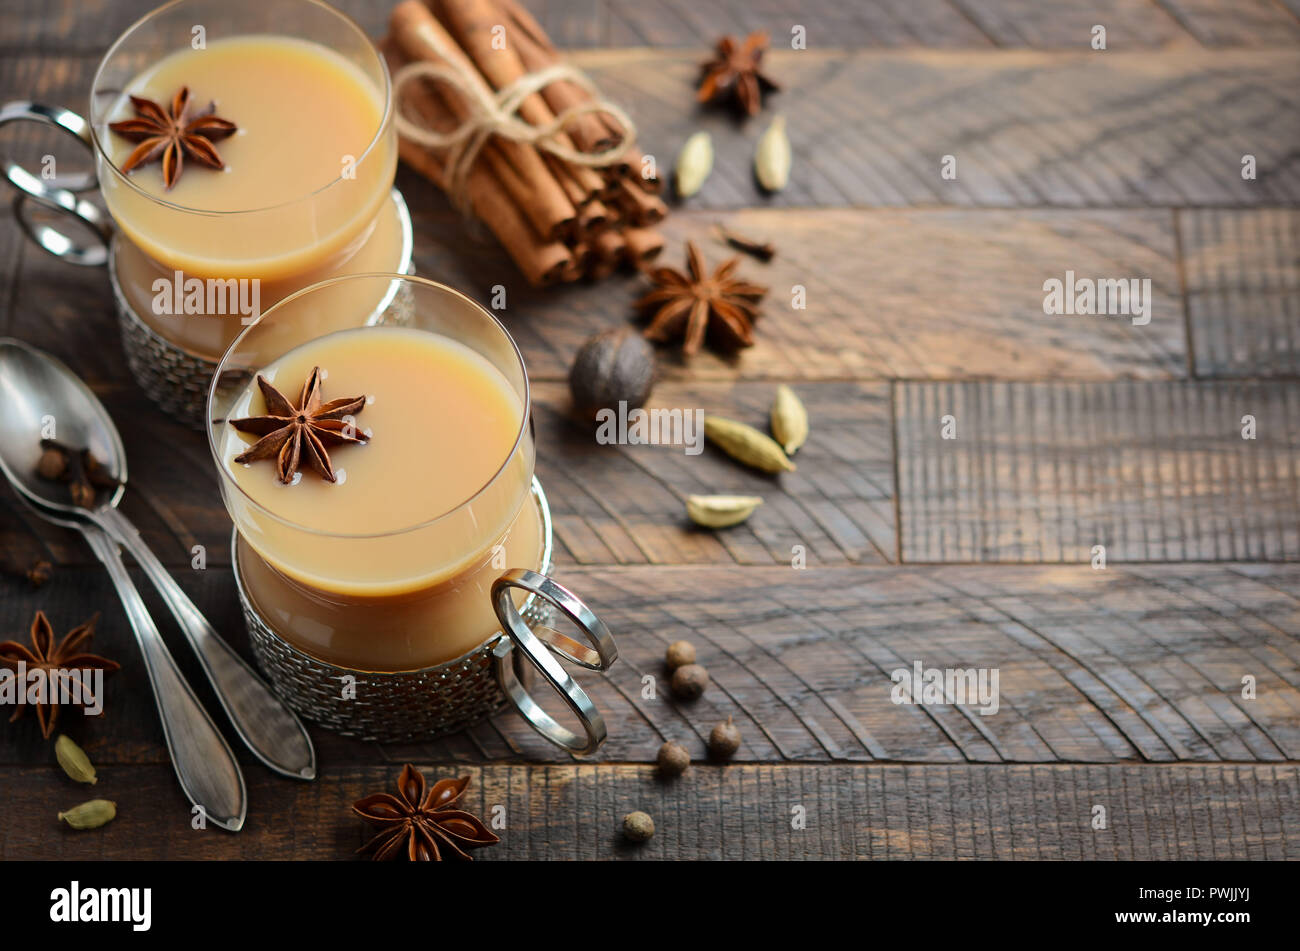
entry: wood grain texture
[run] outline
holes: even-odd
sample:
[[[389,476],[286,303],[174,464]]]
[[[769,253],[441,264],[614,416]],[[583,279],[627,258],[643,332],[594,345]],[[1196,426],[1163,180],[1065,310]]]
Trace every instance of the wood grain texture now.
[[[953,0],[954,4],[1000,47],[1020,48],[1090,50],[1094,25],[1106,27],[1106,51],[1120,51],[1196,43],[1190,33],[1154,0],[1057,0],[1049,4],[1035,0]]]
[[[1157,0],[1178,22],[1207,46],[1294,46],[1300,43],[1300,15],[1278,0]]]
[[[809,49],[916,47],[951,48],[1025,47],[1043,49],[1087,49],[1093,23],[1107,26],[1109,50],[1142,49],[1197,42],[1213,47],[1293,45],[1300,42],[1300,21],[1278,0],[1057,0],[1050,5],[1024,0],[883,0],[849,5],[835,0],[804,0],[798,4],[691,4],[673,0],[523,0],[557,46],[564,49],[607,47],[703,48],[721,34],[768,30],[777,46],[787,45],[792,26],[803,26]],[[94,54],[157,4],[156,0],[10,0],[0,12],[0,32],[5,50]],[[338,0],[333,5],[353,17],[372,37],[383,34],[389,6],[369,0]]]
[[[845,3],[834,0],[805,0],[796,4],[685,3],[680,0],[575,0],[548,0],[538,6],[542,22],[559,46],[669,47],[706,47],[723,34],[743,35],[761,29],[772,35],[773,48],[789,48],[793,26],[803,26],[808,49],[899,47],[989,47],[990,39],[948,0],[880,0],[870,3]],[[600,34],[588,25],[594,22],[606,24],[599,42],[588,42]],[[566,11],[561,17],[552,11]]]
[[[815,422],[809,441],[796,455],[798,470],[773,477],[742,466],[711,445],[692,455],[682,446],[614,446],[595,443],[595,426],[571,418],[567,386],[552,384],[534,388],[534,418],[539,448],[537,471],[552,507],[557,561],[602,564],[657,563],[789,564],[797,554],[810,564],[879,563],[895,558],[891,414],[887,384],[843,384],[802,385],[798,390]],[[766,431],[775,387],[769,384],[701,385],[660,385],[647,408],[704,412],[740,420]],[[765,502],[748,522],[723,532],[697,528],[685,515],[685,497],[691,494],[743,494],[763,497]]]
[[[896,392],[902,556],[904,561],[1042,561],[1088,564],[1093,545],[1104,545],[1110,562],[1180,560],[1283,560],[1300,558],[1300,388],[1292,384],[1131,382],[1087,384],[900,384]],[[1243,418],[1255,416],[1258,438],[1242,439]],[[954,416],[957,438],[943,439],[941,418]]]
[[[1287,50],[1115,52],[780,51],[772,55],[771,72],[784,86],[763,118],[738,123],[727,110],[693,106],[699,54],[643,49],[575,52],[571,62],[587,71],[606,95],[626,108],[638,124],[640,144],[667,174],[683,141],[699,128],[711,132],[716,152],[715,167],[704,189],[686,204],[698,208],[957,205],[982,207],[1228,205],[1296,205],[1300,198],[1300,53]],[[83,108],[95,64],[91,57],[11,55],[0,62],[0,87],[11,95]],[[751,170],[756,139],[776,111],[785,111],[795,156],[790,186],[772,197],[761,193]],[[1240,158],[1246,152],[1256,155],[1261,177],[1253,183],[1240,180]],[[945,180],[940,168],[945,154],[956,158],[957,178]]]
[[[465,808],[504,820],[500,844],[474,852],[475,861],[532,860],[728,860],[881,859],[1127,860],[1294,859],[1300,827],[1300,778],[1294,765],[977,767],[915,766],[768,766],[696,767],[676,783],[659,782],[649,767],[580,765],[463,767],[418,761],[430,776],[470,775]],[[250,818],[240,835],[189,828],[188,810],[166,766],[128,767],[103,773],[97,792],[118,795],[119,818],[99,831],[77,833],[57,826],[56,809],[82,795],[50,767],[0,771],[0,793],[13,815],[0,842],[0,859],[280,859],[348,860],[367,838],[367,826],[350,813],[351,803],[365,794],[393,787],[396,766],[343,769],[311,785],[257,777],[250,782]],[[656,819],[656,836],[640,847],[622,841],[621,817],[634,809],[646,810]],[[1105,809],[1106,829],[1091,828],[1096,805]]]
[[[947,0],[882,0],[868,4],[845,4],[836,0],[805,0],[798,4],[692,4],[671,0],[523,0],[558,48],[650,46],[704,48],[725,33],[742,34],[761,29],[771,32],[777,45],[788,46],[793,25],[806,28],[808,48],[883,47],[990,47],[989,38]],[[97,54],[137,18],[159,5],[155,0],[9,0],[0,11],[0,36],[4,50]],[[353,17],[373,37],[382,36],[392,4],[363,0],[338,0],[332,4]]]
[[[759,193],[751,172],[754,143],[768,119],[738,124],[727,114],[705,109],[695,116],[685,109],[696,68],[694,59],[658,51],[585,53],[575,57],[610,97],[629,106],[646,149],[666,168],[688,135],[702,127],[711,133],[716,151],[714,172],[688,207],[872,205],[1079,206],[1222,205],[1291,204],[1300,199],[1299,121],[1300,54],[1287,50],[1182,52],[923,52],[830,54],[786,52],[772,55],[771,71],[787,90],[771,98],[770,112],[785,111],[795,155],[791,184],[775,197]],[[1269,175],[1249,184],[1240,179],[1240,157],[1250,151]],[[956,157],[957,178],[946,181],[940,173],[944,155]]]
[[[753,209],[727,214],[675,212],[662,227],[668,241],[661,263],[683,267],[685,240],[695,240],[713,265],[734,253],[711,234],[714,222],[777,244],[778,256],[767,265],[742,257],[741,274],[770,288],[753,347],[730,359],[702,352],[686,363],[669,348],[660,353],[660,374],[670,380],[953,378],[1035,379],[1166,378],[1185,375],[1185,339],[1171,217],[1158,211],[831,210]],[[575,351],[590,334],[637,316],[631,305],[644,286],[632,278],[538,292],[525,288],[507,260],[493,248],[468,247],[454,240],[454,226],[440,210],[417,211],[417,268],[490,300],[494,284],[507,288],[507,306],[499,315],[520,345],[534,380],[564,380]],[[1044,316],[1042,283],[1050,277],[1063,278],[1067,268],[1082,276],[1139,276],[1151,278],[1156,314],[1145,328],[1118,321]],[[417,181],[407,190],[408,200],[421,205],[427,198]]]
[[[932,763],[1248,761],[1300,760],[1300,565],[1113,566],[1101,572],[1082,565],[789,568],[666,566],[560,568],[556,576],[591,605],[619,639],[620,659],[607,675],[577,675],[609,723],[609,736],[596,761],[652,763],[661,743],[674,739],[703,761],[709,730],[730,715],[743,733],[739,762],[844,762],[876,760]],[[68,718],[63,726],[99,764],[166,763],[165,748],[141,664],[104,572],[87,568],[62,570],[37,593],[0,581],[0,633],[21,637],[39,607],[62,632],[102,609],[95,648],[124,663],[109,682],[103,719]],[[519,716],[508,712],[459,734],[425,743],[371,745],[314,730],[326,769],[388,760],[568,762],[570,758],[535,734]],[[998,711],[982,715],[975,705],[914,705],[894,703],[892,673],[923,667],[998,670]],[[246,651],[246,638],[228,569],[175,572],[180,583],[230,642]],[[702,698],[686,704],[671,697],[662,658],[668,643],[692,640],[713,682]],[[30,716],[0,731],[0,764],[38,763],[50,751]],[[200,697],[216,710],[206,683],[164,609],[142,583],[160,625]],[[1256,700],[1242,698],[1243,676],[1255,679]],[[263,769],[238,748],[250,776]]]
[[[1177,214],[1186,286],[1186,297],[1196,375],[1204,377],[1260,377],[1300,375],[1300,212],[1277,209],[1243,211],[1188,209]]]

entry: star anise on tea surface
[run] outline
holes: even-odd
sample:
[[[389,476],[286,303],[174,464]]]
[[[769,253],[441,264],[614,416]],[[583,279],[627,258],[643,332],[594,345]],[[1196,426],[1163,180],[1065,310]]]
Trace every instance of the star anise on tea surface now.
[[[500,839],[470,812],[452,808],[469,785],[470,776],[440,780],[428,789],[422,773],[407,763],[402,770],[397,783],[397,794],[379,793],[358,800],[353,806],[353,813],[381,828],[380,832],[357,851],[378,861],[393,860],[404,852],[411,861],[441,861],[445,852],[454,858],[470,860],[469,850],[497,843]]]
[[[693,242],[687,242],[688,268],[687,273],[665,266],[649,269],[648,275],[655,287],[636,302],[637,307],[653,311],[650,323],[644,330],[645,338],[658,342],[670,342],[681,337],[683,353],[693,355],[705,340],[726,352],[753,345],[753,324],[758,315],[758,304],[768,291],[766,287],[738,279],[734,275],[740,259],[733,257],[721,265],[710,276],[700,250]]]
[[[169,191],[181,177],[185,156],[213,169],[221,170],[226,167],[213,142],[234,133],[238,129],[234,122],[215,116],[215,103],[195,111],[189,111],[189,87],[181,87],[172,99],[169,110],[152,100],[136,96],[129,97],[137,116],[108,124],[110,129],[130,141],[139,143],[122,164],[121,170],[125,173],[160,158],[165,186]]]
[[[763,92],[778,91],[780,87],[761,71],[762,58],[769,45],[768,34],[761,31],[750,34],[742,43],[731,36],[725,36],[717,42],[713,58],[702,64],[697,97],[702,104],[729,96],[738,108],[750,116],[757,115],[762,107]]]
[[[12,640],[0,642],[0,666],[17,673],[19,662],[25,662],[27,671],[41,669],[47,672],[47,682],[43,701],[36,704],[37,716],[43,736],[48,739],[55,729],[60,707],[55,692],[55,680],[48,674],[55,671],[84,671],[98,669],[108,672],[119,670],[120,665],[113,661],[86,651],[93,634],[98,614],[75,628],[55,644],[52,626],[43,612],[37,611],[30,630],[31,647]],[[23,714],[27,704],[19,704],[9,722],[15,721]],[[83,701],[94,699],[86,691],[88,682],[82,692]]]
[[[266,415],[229,420],[234,429],[263,437],[235,458],[234,462],[243,463],[276,457],[280,482],[290,484],[304,455],[314,470],[330,483],[337,480],[325,445],[364,444],[370,437],[356,428],[355,422],[348,418],[360,412],[366,405],[366,396],[337,399],[321,404],[321,368],[315,366],[303,386],[296,406],[260,374],[255,377],[266,404]]]

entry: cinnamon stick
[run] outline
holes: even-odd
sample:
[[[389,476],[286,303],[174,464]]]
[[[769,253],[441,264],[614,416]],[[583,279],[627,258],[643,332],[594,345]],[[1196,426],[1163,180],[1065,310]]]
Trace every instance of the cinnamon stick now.
[[[631,263],[635,265],[651,260],[663,250],[664,240],[656,230],[649,228],[628,227],[622,232],[625,243],[625,258]]]
[[[511,32],[517,56],[525,71],[530,73],[539,71],[560,61],[560,56],[541,27],[529,13],[513,0],[501,0],[497,5],[502,16],[515,27]],[[615,144],[618,139],[602,116],[596,113],[578,116],[569,127],[570,136],[581,150],[591,152],[599,151]],[[540,93],[553,113],[557,115],[574,106],[589,101],[591,97],[584,89],[568,81],[557,81],[547,85]]]
[[[487,163],[491,172],[508,192],[537,233],[544,238],[559,238],[573,229],[577,210],[534,148],[503,139],[496,139],[485,146],[480,153],[480,160]],[[479,76],[476,67],[460,50],[455,41],[419,0],[404,0],[394,8],[390,20],[390,35],[406,60],[422,60],[442,65],[461,66],[468,76]],[[436,96],[456,118],[463,121],[472,113],[458,93],[445,91],[438,85]]]
[[[466,185],[471,208],[503,246],[529,282],[535,286],[549,285],[565,278],[575,265],[572,253],[561,241],[541,239],[530,225],[528,219],[486,167],[477,163],[469,171]],[[444,164],[429,150],[415,142],[399,137],[399,148],[402,159],[445,191],[447,187]],[[403,102],[396,107],[408,109],[434,127],[447,113],[438,99],[426,88],[408,87]],[[391,39],[379,45],[393,71],[405,65],[406,59]]]
[[[526,67],[513,46],[508,44],[503,48],[494,47],[492,29],[505,21],[504,13],[493,0],[428,0],[430,5],[492,88],[498,92],[534,71]],[[518,110],[520,117],[535,126],[544,126],[554,121],[556,115],[540,93],[532,93],[521,101]],[[590,196],[602,186],[602,178],[594,169],[580,165],[571,165],[570,174],[580,183]],[[578,149],[566,131],[562,131],[555,136],[556,142],[571,148]]]
[[[667,208],[663,201],[631,183],[628,179],[622,178],[617,180],[619,191],[615,201],[634,225],[643,226],[658,223],[666,216]]]
[[[597,200],[586,203],[578,212],[577,232],[581,237],[589,238],[594,237],[596,233],[607,228],[609,224],[609,213],[603,202]]]
[[[586,273],[587,279],[600,280],[612,273],[625,257],[626,242],[622,232],[612,228],[597,235],[592,242],[593,256]]]

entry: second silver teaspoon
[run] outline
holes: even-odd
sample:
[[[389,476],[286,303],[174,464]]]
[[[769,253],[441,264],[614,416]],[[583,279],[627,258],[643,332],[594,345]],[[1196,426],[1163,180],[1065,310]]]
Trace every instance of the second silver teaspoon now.
[[[262,762],[277,773],[306,781],[316,778],[315,753],[309,735],[299,719],[272,692],[268,686],[220,636],[153,554],[129,520],[116,507],[126,485],[127,467],[121,439],[107,411],[85,384],[60,362],[20,341],[0,338],[0,369],[4,369],[8,420],[0,424],[0,455],[24,457],[40,453],[39,438],[45,418],[55,421],[61,442],[90,448],[107,473],[120,484],[115,491],[99,493],[94,508],[80,508],[51,498],[50,484],[38,481],[34,465],[5,467],[16,489],[45,509],[66,518],[87,521],[121,544],[139,564],[171,609],[240,738]],[[16,440],[24,440],[31,445],[9,445]]]

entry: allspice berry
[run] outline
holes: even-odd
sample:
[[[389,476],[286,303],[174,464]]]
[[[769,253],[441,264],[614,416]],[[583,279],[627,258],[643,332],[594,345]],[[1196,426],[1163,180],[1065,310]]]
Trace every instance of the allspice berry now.
[[[96,499],[96,492],[89,482],[79,478],[69,484],[69,491],[73,504],[79,507],[90,509],[95,507]]]
[[[730,759],[740,747],[741,741],[741,734],[729,715],[726,721],[715,726],[710,735],[708,745],[710,753],[715,759],[724,760]]]
[[[684,640],[678,640],[668,646],[665,657],[666,663],[670,670],[675,670],[682,666],[696,663],[696,649],[691,642]]]
[[[667,776],[679,776],[690,766],[690,756],[686,749],[677,743],[669,741],[663,744],[658,753],[657,760],[658,768],[661,774]]]
[[[36,561],[26,570],[25,575],[28,581],[33,588],[39,588],[50,580],[53,570],[52,564],[46,560],[41,559]]]
[[[37,471],[40,477],[47,480],[56,481],[60,480],[65,476],[68,467],[67,458],[64,452],[57,448],[48,447],[43,450],[38,462]]]
[[[594,335],[578,350],[569,375],[569,383],[575,410],[585,418],[594,418],[600,409],[607,408],[617,412],[620,402],[625,402],[628,410],[642,406],[649,397],[655,377],[655,361],[653,347],[631,326],[620,326]]]
[[[707,671],[703,666],[696,664],[687,664],[678,668],[673,672],[670,683],[673,694],[682,700],[695,700],[701,696],[709,684],[709,676]]]
[[[623,832],[625,837],[632,842],[644,842],[653,836],[655,831],[654,821],[651,816],[642,811],[634,811],[625,816],[623,822]]]

